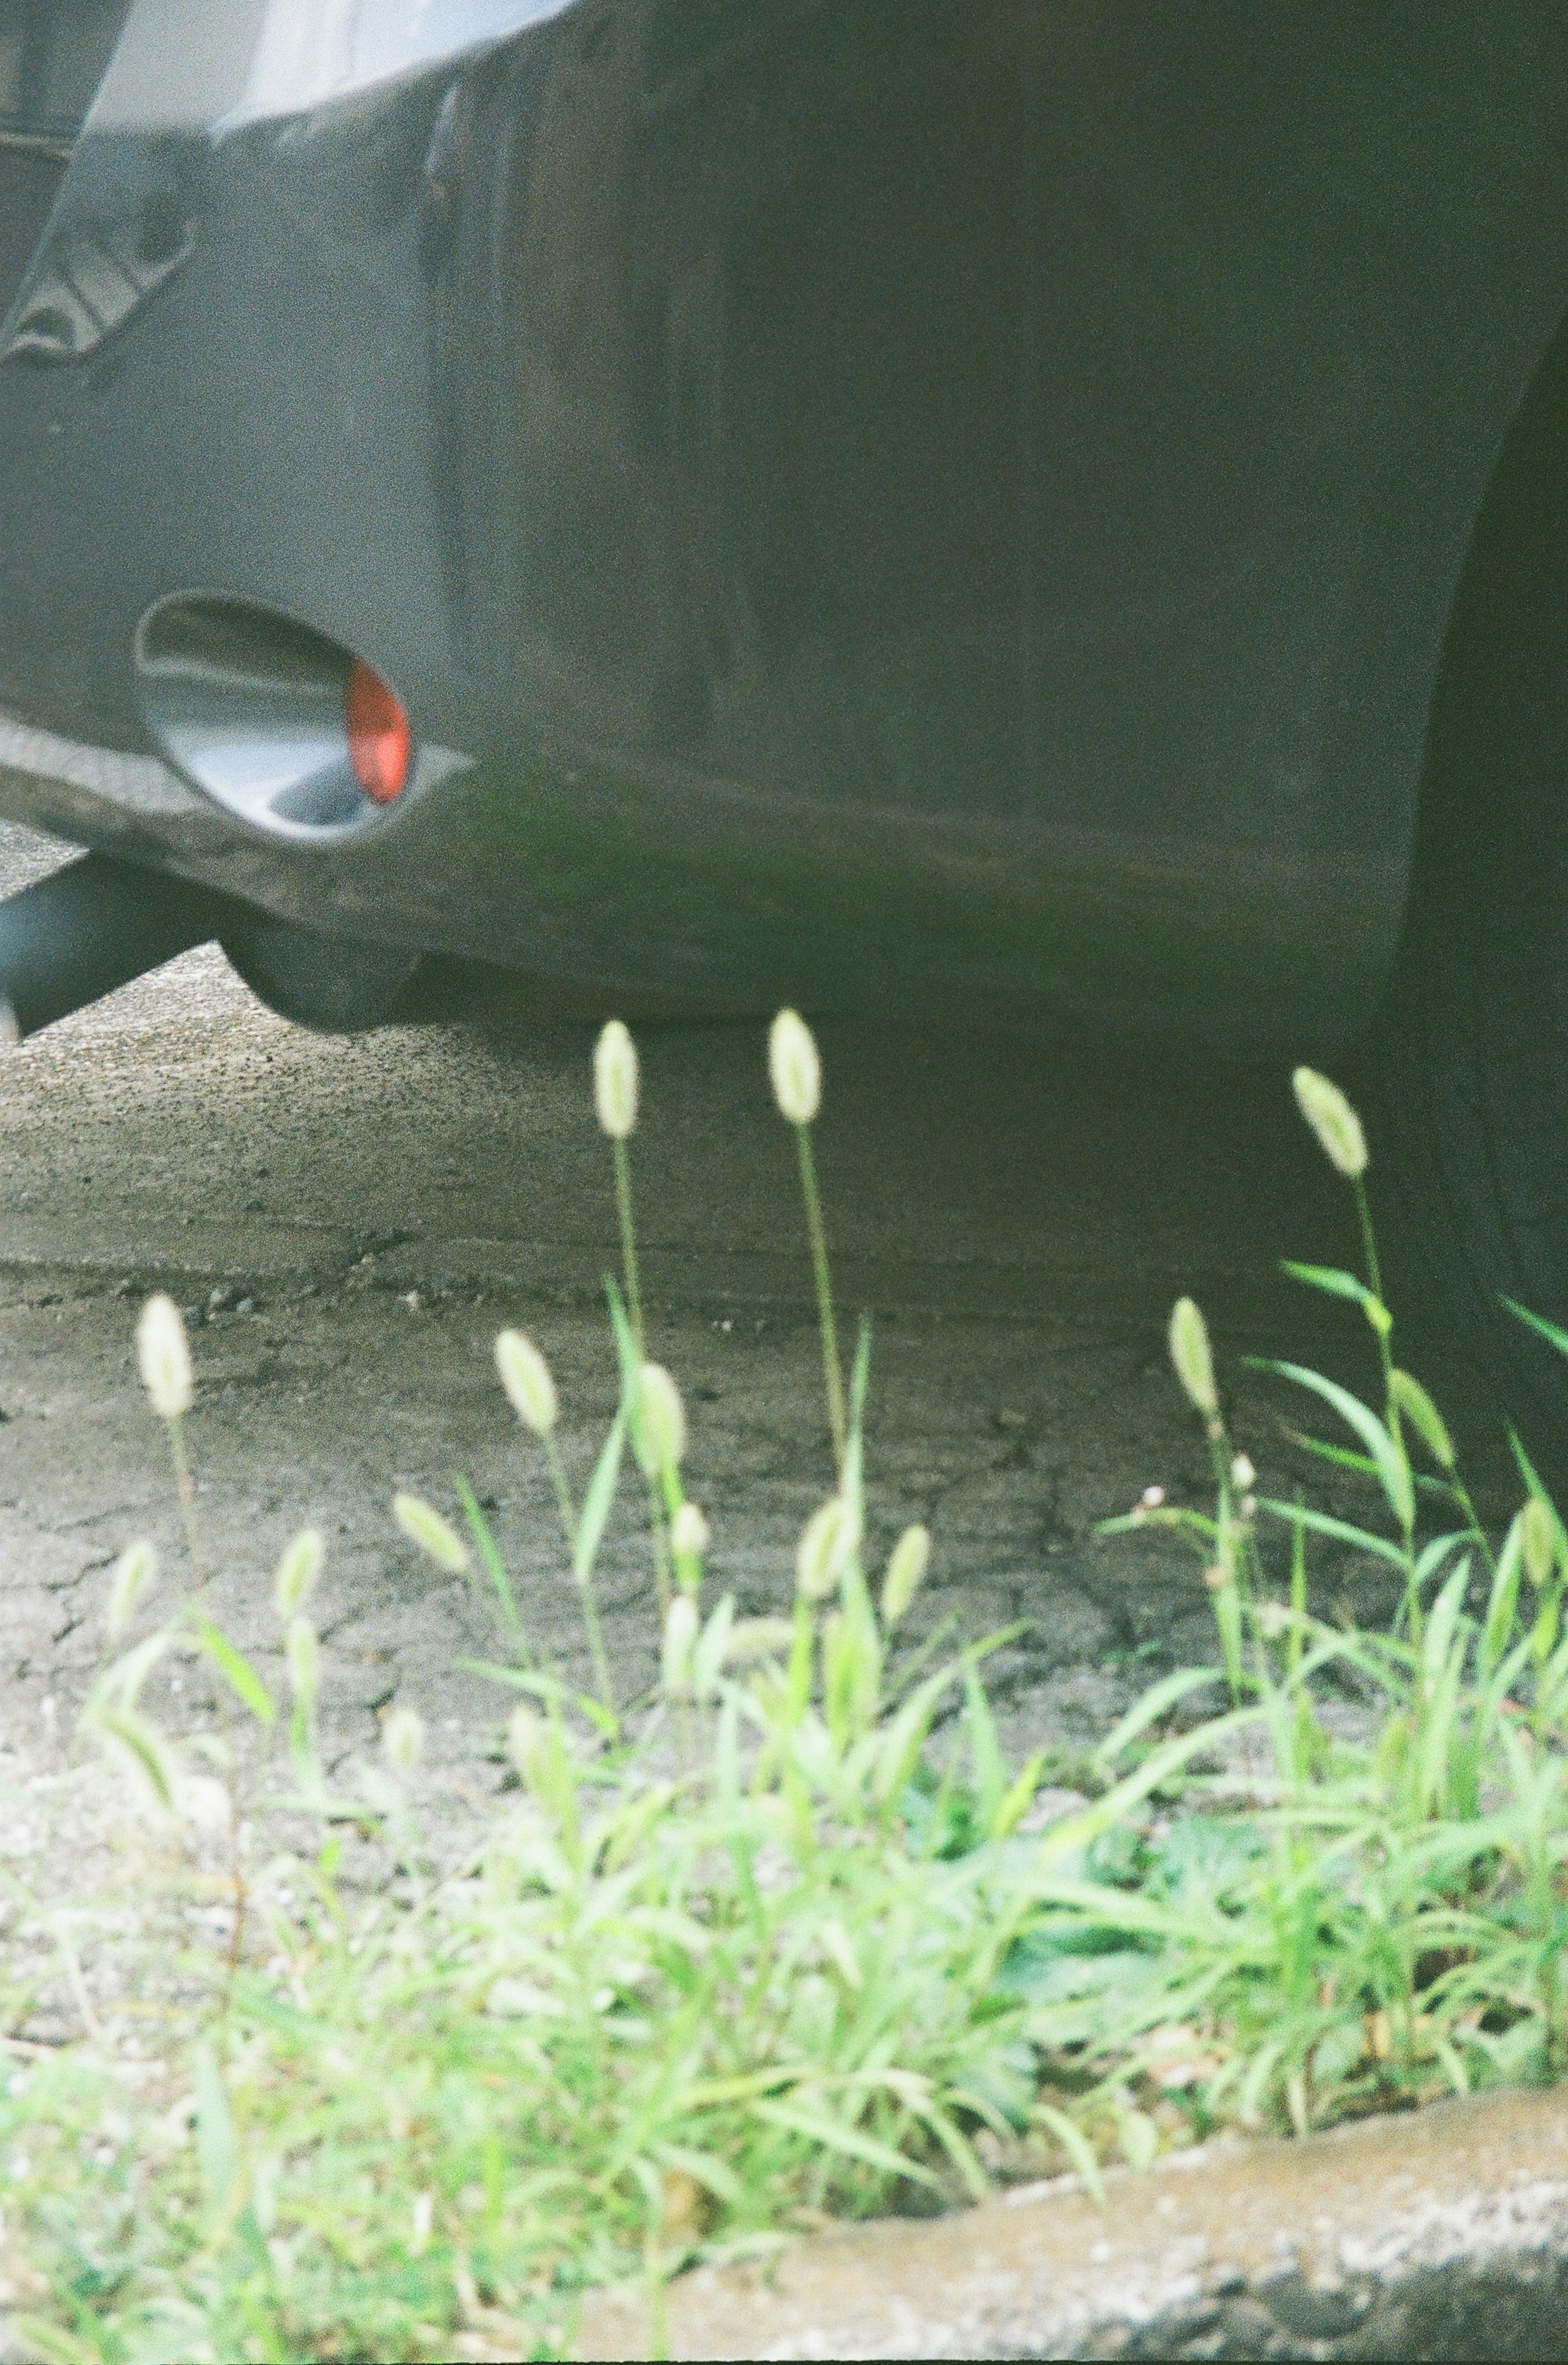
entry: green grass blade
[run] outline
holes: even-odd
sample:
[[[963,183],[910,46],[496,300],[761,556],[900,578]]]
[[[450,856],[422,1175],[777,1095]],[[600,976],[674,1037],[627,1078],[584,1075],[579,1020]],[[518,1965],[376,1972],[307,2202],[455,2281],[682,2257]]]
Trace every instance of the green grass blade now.
[[[1414,1524],[1415,1509],[1413,1479],[1408,1460],[1384,1423],[1346,1388],[1305,1366],[1266,1359],[1248,1358],[1249,1367],[1264,1370],[1315,1393],[1342,1418],[1361,1440],[1375,1463],[1383,1490],[1402,1526],[1407,1530]]]
[[[1450,1574],[1434,1605],[1423,1645],[1423,1664],[1428,1677],[1435,1677],[1446,1662],[1470,1576],[1471,1562],[1467,1554]]]
[[[977,2204],[988,2198],[991,2189],[990,2181],[971,2145],[945,2112],[933,2105],[928,2104],[916,2108],[915,2114],[939,2142]]]
[[[965,1716],[980,1820],[988,1830],[1006,1792],[1008,1778],[990,1704],[972,1659],[966,1655],[964,1664]]]
[[[1036,1845],[1035,1863],[1042,1868],[1059,1855],[1084,1845],[1124,1818],[1129,1810],[1180,1772],[1188,1760],[1229,1733],[1265,1721],[1266,1711],[1260,1708],[1234,1709],[1158,1747],[1134,1772],[1123,1777],[1098,1802],[1051,1825]]]
[[[1036,2104],[1035,2116],[1056,2138],[1067,2154],[1087,2193],[1101,2210],[1108,2208],[1108,2201],[1099,2163],[1087,2139],[1072,2121],[1054,2106]]]
[[[557,1713],[565,1704],[572,1707],[609,1739],[617,1739],[622,1730],[618,1717],[590,1694],[573,1692],[554,1676],[492,1662],[463,1658],[453,1663],[457,1668],[528,1693],[541,1699],[549,1709]]]
[[[1568,1531],[1549,1491],[1538,1475],[1517,1432],[1510,1429],[1509,1435],[1511,1448],[1529,1492],[1545,1505],[1553,1523],[1559,1567],[1568,1565]]]
[[[1532,1312],[1505,1294],[1499,1301],[1522,1322],[1562,1353],[1568,1357],[1568,1331]]]
[[[175,1765],[168,1745],[155,1726],[137,1710],[110,1706],[95,1714],[92,1720],[94,1729],[111,1737],[131,1754],[140,1767],[160,1804],[167,1810],[174,1810]]]
[[[1329,1268],[1282,1259],[1280,1269],[1286,1276],[1341,1299],[1354,1303],[1369,1313],[1375,1308],[1380,1316],[1387,1313],[1374,1293],[1354,1275],[1342,1269]]]
[[[722,2202],[738,2210],[745,2202],[745,2189],[732,2167],[713,2152],[665,2142],[656,2147],[659,2165],[682,2170]]]
[[[215,2221],[230,2208],[241,2167],[239,2139],[226,2085],[210,2046],[203,2043],[196,2047],[192,2058],[192,2082],[196,2107],[198,2163],[209,2221]]]
[[[1107,1767],[1138,1734],[1194,1689],[1223,1681],[1223,1672],[1215,1666],[1178,1670],[1151,1686],[1116,1724],[1093,1753],[1096,1763]]]
[[[634,1331],[614,1276],[607,1273],[603,1283],[610,1313],[623,1394],[629,1395],[634,1392],[635,1380],[642,1362]]]
[[[101,1704],[112,1701],[126,1709],[134,1709],[141,1684],[153,1664],[170,1650],[175,1638],[173,1630],[166,1628],[148,1637],[113,1663],[102,1674],[93,1687],[83,1714],[91,1719]]]
[[[1480,1645],[1480,1665],[1484,1677],[1490,1675],[1502,1657],[1514,1629],[1522,1570],[1522,1530],[1517,1523],[1511,1526],[1495,1569]]]
[[[11,2316],[9,2328],[26,2354],[35,2355],[45,2365],[104,2365],[106,2350],[95,2341],[91,2343],[61,2326],[34,2315],[23,2314]]]
[[[934,2188],[938,2186],[938,2178],[924,2165],[854,2127],[846,2125],[795,2104],[764,2101],[753,2104],[751,2115],[769,2124],[801,2136],[823,2148],[861,2161],[896,2178],[907,2177]]]
[[[466,1478],[454,1473],[454,1482],[476,1552],[491,1579],[505,1624],[522,1661],[532,1659],[507,1571],[479,1505]]]
[[[1353,1524],[1302,1505],[1287,1503],[1273,1498],[1259,1497],[1259,1508],[1287,1522],[1297,1522],[1313,1531],[1346,1542],[1387,1560],[1404,1571],[1406,1554],[1399,1545]]]
[[[573,1575],[580,1585],[591,1577],[618,1484],[628,1426],[626,1405],[624,1401],[614,1417],[586,1495],[573,1544]]]
[[[865,1405],[868,1392],[871,1340],[871,1327],[868,1317],[862,1316],[858,1329],[856,1353],[851,1377],[849,1410],[851,1427],[857,1431],[863,1429]]]
[[[258,1721],[268,1727],[276,1720],[276,1706],[271,1693],[246,1660],[212,1622],[199,1617],[193,1620],[193,1631],[201,1649],[218,1669],[235,1695]]]
[[[1340,1468],[1349,1469],[1361,1475],[1375,1478],[1379,1475],[1376,1463],[1371,1457],[1346,1447],[1338,1446],[1316,1438],[1282,1422],[1282,1433],[1297,1449]]]
[[[1453,1530],[1430,1540],[1422,1549],[1416,1561],[1413,1573],[1413,1582],[1417,1591],[1422,1590],[1450,1552],[1474,1541],[1473,1532],[1470,1530]]]

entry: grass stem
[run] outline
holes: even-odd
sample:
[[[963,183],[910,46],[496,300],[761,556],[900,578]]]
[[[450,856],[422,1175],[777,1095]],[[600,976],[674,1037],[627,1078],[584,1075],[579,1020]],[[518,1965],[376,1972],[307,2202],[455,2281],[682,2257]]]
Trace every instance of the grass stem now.
[[[814,1277],[826,1398],[836,1466],[842,1477],[846,1460],[847,1443],[845,1395],[823,1223],[809,1125],[796,1125],[801,1179]]]
[[[639,1358],[645,1357],[646,1349],[631,1189],[629,1157],[625,1139],[614,1138],[611,1144],[628,1311]]]
[[[574,1569],[596,1683],[602,1706],[612,1718],[616,1715],[612,1686],[594,1594],[591,1570],[580,1572]],[[577,1518],[555,1435],[553,1430],[543,1438],[544,1452],[569,1555],[575,1556]],[[618,1152],[623,1145],[615,1144]]]
[[[648,1480],[650,1519],[653,1542],[655,1582],[659,1610],[661,1634],[667,1618],[673,1597],[670,1542],[664,1502],[656,1477],[650,1476]]]
[[[198,1591],[206,1588],[207,1574],[198,1541],[195,1515],[193,1485],[180,1418],[176,1415],[166,1421],[183,1531],[194,1580]]]
[[[609,1715],[615,1718],[616,1711],[610,1674],[590,1575],[577,1579],[595,1680],[602,1705]]]
[[[519,1665],[532,1665],[533,1654],[519,1612],[508,1574],[476,1496],[465,1479],[457,1474],[454,1482],[473,1541],[494,1587],[504,1623],[511,1638]],[[568,1524],[568,1548],[572,1530]]]

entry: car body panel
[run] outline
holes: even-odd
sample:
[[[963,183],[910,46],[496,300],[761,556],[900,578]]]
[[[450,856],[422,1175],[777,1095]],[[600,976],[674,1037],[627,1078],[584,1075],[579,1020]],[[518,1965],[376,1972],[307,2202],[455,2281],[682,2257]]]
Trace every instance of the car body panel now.
[[[762,1004],[940,997],[988,1019],[1188,1030],[1237,1044],[1327,1043],[1373,1009],[1400,930],[1428,717],[1457,582],[1513,420],[1568,314],[1568,19],[1546,3],[1318,6],[1058,0],[584,0],[554,7],[138,0],[1,338],[0,521],[0,806],[73,836],[164,863],[303,922],[635,990]],[[366,658],[398,689],[442,776],[339,844],[295,844],[213,804],[167,759],[133,662],[141,622],[160,600],[197,591],[298,620]],[[84,241],[162,272],[47,345],[26,321]]]

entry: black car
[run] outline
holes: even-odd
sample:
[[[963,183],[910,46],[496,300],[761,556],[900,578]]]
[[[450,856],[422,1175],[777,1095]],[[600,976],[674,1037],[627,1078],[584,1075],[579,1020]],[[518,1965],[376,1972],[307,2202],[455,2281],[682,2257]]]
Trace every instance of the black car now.
[[[743,1007],[938,1002],[984,1024],[1104,1026],[1327,1059],[1376,1025],[1406,1212],[1481,1306],[1504,1289],[1562,1318],[1568,1300],[1568,11],[1541,0],[0,0],[0,809],[93,851],[0,915],[0,974],[22,1030],[198,937],[217,935],[258,993],[307,1024],[359,1026],[406,1011],[431,957]]]

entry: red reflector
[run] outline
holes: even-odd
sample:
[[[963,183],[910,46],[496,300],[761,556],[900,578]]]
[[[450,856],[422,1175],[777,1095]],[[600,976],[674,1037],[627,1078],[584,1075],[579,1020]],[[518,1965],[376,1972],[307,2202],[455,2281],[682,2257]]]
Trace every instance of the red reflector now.
[[[408,717],[392,689],[369,666],[357,659],[352,665],[345,689],[345,715],[350,759],[356,778],[366,797],[380,805],[396,801],[407,780],[412,739]]]

